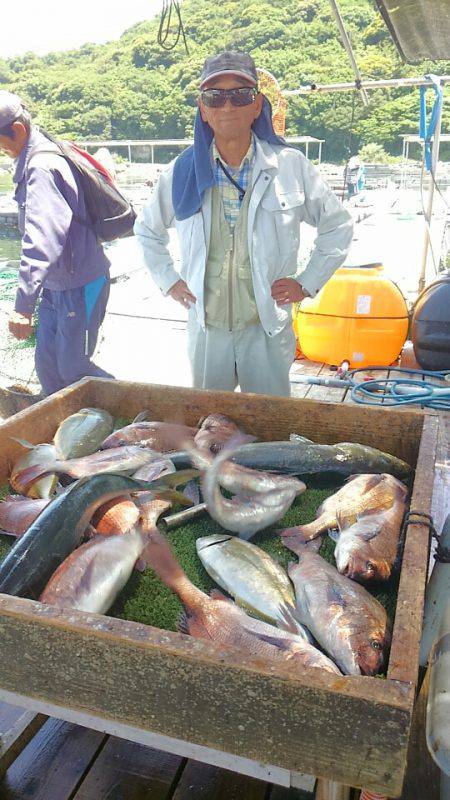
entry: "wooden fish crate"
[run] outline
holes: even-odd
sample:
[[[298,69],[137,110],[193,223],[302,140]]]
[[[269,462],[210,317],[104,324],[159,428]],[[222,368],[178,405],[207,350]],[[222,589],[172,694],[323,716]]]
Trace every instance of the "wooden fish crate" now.
[[[410,524],[407,530],[387,678],[341,677],[314,670],[295,676],[286,664],[270,664],[217,644],[110,617],[80,612],[64,611],[26,599],[0,594],[0,697],[10,703],[176,753],[289,786],[301,785],[299,773],[312,774],[354,787],[363,786],[394,798],[400,795],[405,771],[408,740],[418,675],[418,656],[429,551],[429,530],[424,524]],[[151,418],[196,424],[200,418],[215,410],[228,415],[262,440],[286,439],[295,431],[320,442],[356,441],[380,448],[405,459],[416,469],[411,509],[430,514],[438,418],[415,411],[397,411],[294,399],[207,391],[96,379],[86,379],[15,415],[0,426],[0,482],[7,481],[10,466],[22,450],[11,437],[21,437],[35,443],[51,441],[59,422],[84,406],[103,407],[116,416],[130,418],[146,407]]]

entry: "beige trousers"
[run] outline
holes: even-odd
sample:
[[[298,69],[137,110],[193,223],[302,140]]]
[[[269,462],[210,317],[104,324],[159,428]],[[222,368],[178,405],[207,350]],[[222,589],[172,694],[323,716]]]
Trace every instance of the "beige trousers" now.
[[[199,388],[233,391],[239,386],[241,391],[279,396],[290,396],[289,371],[295,356],[295,337],[290,323],[277,336],[269,337],[260,324],[252,324],[243,329],[231,331],[209,326],[204,331],[191,314],[187,327],[188,335],[188,350],[194,387]]]

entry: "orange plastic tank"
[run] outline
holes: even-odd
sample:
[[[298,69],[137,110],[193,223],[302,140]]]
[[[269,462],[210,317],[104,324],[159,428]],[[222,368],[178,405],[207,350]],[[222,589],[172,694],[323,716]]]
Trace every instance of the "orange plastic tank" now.
[[[354,267],[339,268],[314,299],[303,299],[296,317],[295,326],[301,351],[307,359],[337,366],[347,359],[352,368],[368,366],[388,366],[398,358],[406,339],[408,327],[408,315],[406,303],[400,290],[384,273],[382,264],[377,263]]]

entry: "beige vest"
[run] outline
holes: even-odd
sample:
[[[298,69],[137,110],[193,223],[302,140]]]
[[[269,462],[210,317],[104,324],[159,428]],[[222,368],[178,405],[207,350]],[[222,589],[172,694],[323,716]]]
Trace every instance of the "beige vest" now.
[[[222,199],[218,186],[212,188],[212,209],[211,234],[204,281],[206,325],[233,330],[245,328],[248,324],[260,322],[254,294],[247,239],[248,205],[251,192],[246,192],[234,230],[228,224],[225,217]]]

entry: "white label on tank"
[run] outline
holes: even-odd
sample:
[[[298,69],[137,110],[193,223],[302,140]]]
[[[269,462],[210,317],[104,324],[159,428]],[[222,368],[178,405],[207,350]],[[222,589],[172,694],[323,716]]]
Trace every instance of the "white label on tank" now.
[[[371,302],[372,298],[371,295],[358,295],[356,301],[356,314],[369,314],[371,307]]]
[[[355,351],[352,355],[352,361],[355,362],[362,362],[364,359],[364,353],[356,352]]]

